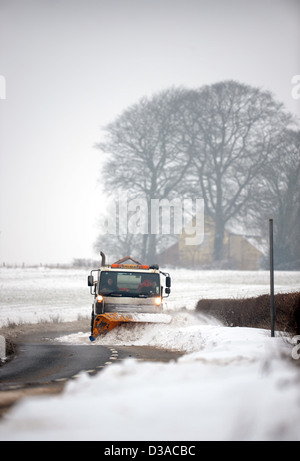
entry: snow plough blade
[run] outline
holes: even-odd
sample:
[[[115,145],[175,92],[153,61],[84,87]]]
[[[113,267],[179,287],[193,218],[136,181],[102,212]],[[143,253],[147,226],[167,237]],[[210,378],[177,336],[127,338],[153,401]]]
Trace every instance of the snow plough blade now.
[[[93,334],[90,336],[90,340],[93,341],[99,336],[107,333],[113,329],[123,324],[128,323],[171,323],[171,316],[164,314],[157,313],[153,314],[149,313],[106,313],[98,315],[97,316],[94,321],[93,328]]]

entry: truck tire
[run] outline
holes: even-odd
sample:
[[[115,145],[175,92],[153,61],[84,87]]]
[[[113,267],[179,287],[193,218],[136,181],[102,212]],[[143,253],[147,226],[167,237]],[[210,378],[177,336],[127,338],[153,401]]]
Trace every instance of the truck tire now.
[[[100,303],[96,303],[95,307],[95,311],[96,315],[101,314],[105,313],[104,312],[104,303],[102,302]]]

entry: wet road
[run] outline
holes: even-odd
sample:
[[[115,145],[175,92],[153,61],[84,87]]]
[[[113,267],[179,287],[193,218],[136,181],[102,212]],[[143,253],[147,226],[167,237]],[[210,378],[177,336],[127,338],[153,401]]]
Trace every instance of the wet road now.
[[[130,346],[108,346],[98,345],[94,343],[89,345],[67,345],[37,334],[29,337],[18,345],[18,351],[15,357],[9,362],[0,368],[0,391],[9,389],[24,388],[28,386],[34,386],[57,383],[62,383],[70,379],[75,379],[83,371],[89,373],[91,376],[96,374],[106,367],[130,357],[140,360],[164,362],[177,359],[182,353],[177,352],[161,350],[155,348]]]

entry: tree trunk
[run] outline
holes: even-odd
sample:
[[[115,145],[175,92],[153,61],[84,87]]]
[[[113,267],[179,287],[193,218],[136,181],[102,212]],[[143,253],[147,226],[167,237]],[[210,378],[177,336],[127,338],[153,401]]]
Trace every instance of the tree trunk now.
[[[223,199],[221,179],[221,175],[219,170],[217,170],[217,179],[216,183],[217,187],[216,196],[215,219],[215,224],[214,247],[214,261],[219,261],[223,259],[223,250],[224,230],[225,226],[224,222],[223,209]]]
[[[150,264],[154,264],[157,262],[156,259],[156,234],[149,234],[148,239],[148,246],[147,263]]]
[[[222,219],[218,219],[218,217],[217,216],[215,225],[214,246],[214,251],[213,258],[214,256],[214,261],[221,261],[223,258],[223,251],[224,231],[224,224]]]
[[[147,247],[149,234],[144,234],[142,238],[141,261],[142,265],[143,264],[145,260],[146,262],[147,256]]]

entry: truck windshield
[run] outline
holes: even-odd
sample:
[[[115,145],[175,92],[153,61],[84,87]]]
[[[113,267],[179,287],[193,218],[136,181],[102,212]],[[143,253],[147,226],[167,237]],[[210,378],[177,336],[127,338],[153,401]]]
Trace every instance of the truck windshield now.
[[[116,295],[121,296],[144,297],[160,296],[160,292],[159,273],[148,273],[113,271],[102,271],[100,278],[100,287],[99,291],[101,295],[109,296]]]

